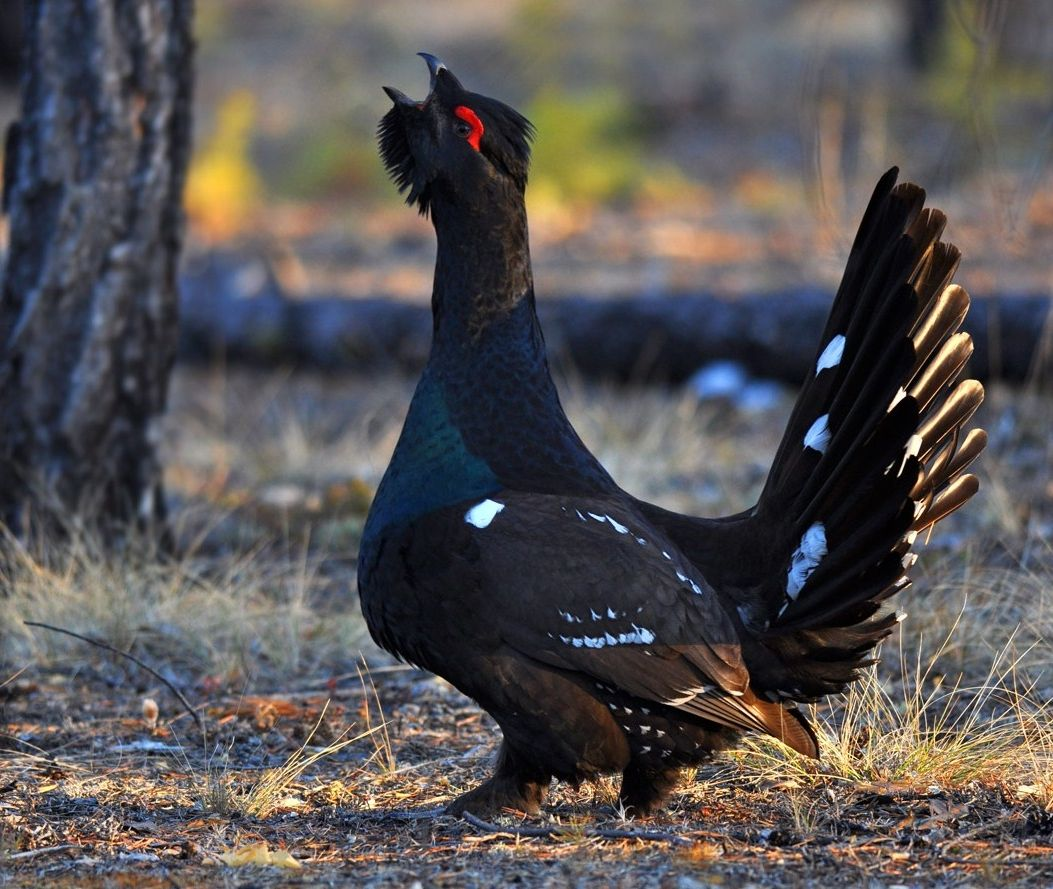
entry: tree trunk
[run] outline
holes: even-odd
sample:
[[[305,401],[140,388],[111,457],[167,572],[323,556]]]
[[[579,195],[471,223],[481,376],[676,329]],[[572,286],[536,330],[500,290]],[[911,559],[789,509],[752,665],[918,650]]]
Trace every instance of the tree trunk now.
[[[30,0],[26,3],[21,117],[6,140],[4,208],[9,212],[10,243],[0,289],[0,519],[19,534],[31,519],[72,515],[109,538],[130,522],[163,526],[164,502],[156,444],[176,347],[178,300],[176,270],[183,232],[182,193],[190,149],[192,66],[192,0]]]

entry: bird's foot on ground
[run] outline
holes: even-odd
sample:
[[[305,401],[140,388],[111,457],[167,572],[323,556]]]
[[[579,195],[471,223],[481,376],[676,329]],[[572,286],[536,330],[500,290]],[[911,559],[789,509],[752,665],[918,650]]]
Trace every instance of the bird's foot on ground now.
[[[627,815],[637,819],[650,817],[662,809],[679,780],[682,771],[678,768],[664,769],[650,769],[631,763],[624,773],[620,793],[620,802]]]
[[[478,817],[487,818],[499,814],[504,810],[509,809],[532,815],[538,814],[548,789],[547,785],[523,781],[510,776],[497,775],[491,778],[478,787],[459,796],[446,807],[446,814],[459,818],[468,812]]]

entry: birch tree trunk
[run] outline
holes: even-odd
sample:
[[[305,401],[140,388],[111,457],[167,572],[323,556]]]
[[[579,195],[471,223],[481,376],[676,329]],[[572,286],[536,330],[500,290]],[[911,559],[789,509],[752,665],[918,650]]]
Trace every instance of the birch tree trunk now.
[[[4,177],[10,239],[0,283],[0,520],[19,535],[34,522],[71,518],[111,539],[131,522],[164,527],[164,501],[157,442],[177,340],[177,264],[183,233],[182,193],[190,151],[192,68],[192,0],[28,0],[25,7],[21,118],[8,133]]]

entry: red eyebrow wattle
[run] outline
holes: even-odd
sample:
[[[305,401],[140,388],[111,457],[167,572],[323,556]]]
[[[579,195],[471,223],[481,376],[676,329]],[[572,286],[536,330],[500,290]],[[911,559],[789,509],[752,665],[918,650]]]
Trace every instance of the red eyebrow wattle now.
[[[455,115],[466,123],[471,127],[471,131],[467,137],[467,141],[476,151],[480,151],[480,144],[484,131],[483,123],[473,110],[466,106],[457,106],[454,110]]]

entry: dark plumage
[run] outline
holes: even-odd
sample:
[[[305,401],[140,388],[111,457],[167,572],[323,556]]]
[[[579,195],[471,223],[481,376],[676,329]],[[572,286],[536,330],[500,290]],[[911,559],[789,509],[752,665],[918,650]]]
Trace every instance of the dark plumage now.
[[[715,519],[679,515],[636,499],[621,489],[582,443],[565,416],[549,372],[535,310],[523,198],[529,158],[530,123],[500,102],[467,92],[439,60],[426,56],[432,75],[431,94],[420,104],[389,88],[394,104],[379,126],[381,154],[397,185],[422,212],[430,212],[437,234],[433,347],[400,438],[367,520],[358,566],[363,612],[374,638],[391,652],[443,676],[489,711],[505,734],[494,778],[451,803],[450,811],[483,813],[504,807],[536,812],[553,777],[573,782],[610,772],[622,772],[622,801],[636,814],[648,813],[669,795],[680,767],[697,763],[747,730],[765,731],[805,755],[818,756],[816,737],[795,704],[844,690],[898,620],[883,602],[907,585],[915,537],[975,494],[977,481],[963,471],[986,443],[982,430],[960,434],[984,394],[976,381],[956,382],[972,348],[968,336],[956,332],[968,308],[968,295],[950,282],[960,254],[939,240],[945,221],[940,211],[923,209],[924,191],[887,173],[880,181],[862,220],[831,314],[760,500],[747,513]]]

